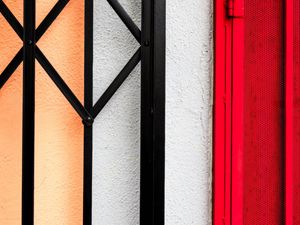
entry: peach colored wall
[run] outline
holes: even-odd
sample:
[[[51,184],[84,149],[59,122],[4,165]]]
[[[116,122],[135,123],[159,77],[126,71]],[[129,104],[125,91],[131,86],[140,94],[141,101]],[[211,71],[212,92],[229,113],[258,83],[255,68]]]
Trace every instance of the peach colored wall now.
[[[38,63],[36,63],[36,159],[35,164],[36,172],[35,179],[35,225],[41,225],[76,225],[82,224],[82,160],[83,132],[81,120]],[[22,133],[21,129],[22,119],[22,66],[20,66],[9,81],[0,91],[0,185],[0,224],[11,225],[20,225],[21,211],[21,143]],[[72,0],[38,43],[38,45],[80,100],[82,100],[83,92],[83,0]],[[6,66],[23,44],[9,27],[2,16],[0,16],[0,72]],[[57,1],[55,0],[37,0],[37,26]],[[17,17],[19,21],[23,20],[22,0],[6,0],[5,2]]]
[[[21,64],[11,78],[0,91],[0,224],[15,225],[19,225],[21,217],[21,168],[22,130],[21,126],[22,122],[22,66]],[[14,32],[8,25],[2,15],[0,13],[0,69],[1,73],[6,66],[22,46],[22,42]],[[5,1],[10,8],[12,8],[18,19],[22,19],[22,5],[17,1]]]

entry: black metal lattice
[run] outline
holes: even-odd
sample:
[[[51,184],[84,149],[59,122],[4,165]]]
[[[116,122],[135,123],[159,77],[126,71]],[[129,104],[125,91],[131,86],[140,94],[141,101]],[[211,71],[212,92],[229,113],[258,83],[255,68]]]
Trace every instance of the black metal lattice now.
[[[23,60],[23,139],[22,202],[22,224],[34,225],[34,128],[35,74],[35,58],[39,62],[54,83],[82,119],[84,126],[84,180],[83,215],[83,225],[92,225],[92,128],[94,120],[139,62],[141,61],[141,95],[141,194],[140,225],[164,225],[164,159],[165,87],[165,0],[142,0],[142,32],[117,0],[107,0],[111,6],[135,38],[141,45],[129,61],[94,105],[93,104],[93,25],[93,0],[85,0],[85,31],[84,74],[84,106],[78,99],[36,44],[63,10],[70,0],[59,0],[37,28],[35,30],[36,0],[24,0],[24,29],[4,2],[0,0],[0,12],[23,42],[23,46],[3,71],[0,77],[0,91]]]

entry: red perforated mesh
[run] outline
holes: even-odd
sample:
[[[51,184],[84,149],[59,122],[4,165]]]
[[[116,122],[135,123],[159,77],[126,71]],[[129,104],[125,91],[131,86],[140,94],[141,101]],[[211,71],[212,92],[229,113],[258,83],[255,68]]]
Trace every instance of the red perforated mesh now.
[[[293,173],[294,179],[294,191],[293,195],[294,203],[294,224],[300,224],[300,168],[299,164],[300,160],[300,25],[300,1],[295,0],[294,3],[294,153],[293,151],[294,157],[293,156],[294,162],[293,161],[294,168]]]
[[[273,225],[282,224],[284,216],[284,149],[284,76],[283,70],[284,56],[284,26],[283,28],[284,18],[283,8],[284,1],[280,0],[265,1],[263,0],[246,0],[245,3],[245,133],[244,158],[244,225]]]

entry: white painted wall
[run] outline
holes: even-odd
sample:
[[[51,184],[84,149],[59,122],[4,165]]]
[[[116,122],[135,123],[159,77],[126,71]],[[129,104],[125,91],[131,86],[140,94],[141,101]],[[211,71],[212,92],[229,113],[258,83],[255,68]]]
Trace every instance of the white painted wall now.
[[[167,80],[166,133],[166,225],[205,225],[211,223],[211,136],[212,98],[211,94],[212,84],[212,0],[167,0]],[[138,66],[101,113],[95,122],[94,135],[94,149],[93,219],[95,225],[103,224],[110,225],[139,225],[139,173],[140,93],[140,70]],[[135,40],[113,11],[105,0],[97,0],[95,4],[95,77],[94,82],[95,102],[139,46]],[[119,0],[138,25],[140,24],[140,0]]]
[[[166,158],[166,225],[203,225],[210,224],[211,220],[211,166],[212,140],[211,136],[212,104],[212,45],[212,23],[213,19],[212,14],[212,0],[167,0],[167,91]]]

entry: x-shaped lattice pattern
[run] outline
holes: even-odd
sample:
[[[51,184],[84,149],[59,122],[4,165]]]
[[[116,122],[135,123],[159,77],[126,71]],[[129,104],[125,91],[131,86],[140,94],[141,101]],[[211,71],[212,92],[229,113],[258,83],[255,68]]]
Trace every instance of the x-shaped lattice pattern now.
[[[91,126],[94,120],[121,85],[136,66],[141,59],[141,46],[136,52],[106,90],[93,107],[91,111],[88,111],[81,103],[61,77],[37,45],[35,45],[35,56],[38,61],[58,88],[80,116],[86,125]],[[36,44],[55,20],[70,0],[59,0],[41,23],[36,30]],[[138,42],[141,43],[141,31],[132,20],[117,0],[107,0],[108,2]],[[23,47],[22,47],[0,75],[0,90],[21,63],[23,60]],[[2,0],[0,0],[0,11],[10,25],[20,38],[23,41],[23,28],[22,26],[10,10]],[[26,44],[34,44],[33,42]]]

